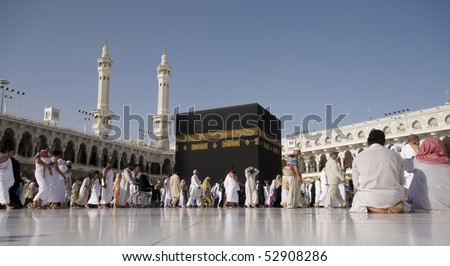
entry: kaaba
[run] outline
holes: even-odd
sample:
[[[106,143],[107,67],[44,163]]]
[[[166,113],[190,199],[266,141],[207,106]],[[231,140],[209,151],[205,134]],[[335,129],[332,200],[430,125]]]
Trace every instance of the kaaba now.
[[[260,172],[257,178],[261,180],[273,180],[281,171],[281,123],[275,116],[258,104],[250,104],[198,111],[192,111],[177,114],[175,127],[176,139],[176,148],[175,169],[180,175],[189,181],[193,171],[198,169],[201,181],[209,175],[213,184],[226,177],[232,166],[242,184],[246,180],[244,171],[248,166],[256,167]]]

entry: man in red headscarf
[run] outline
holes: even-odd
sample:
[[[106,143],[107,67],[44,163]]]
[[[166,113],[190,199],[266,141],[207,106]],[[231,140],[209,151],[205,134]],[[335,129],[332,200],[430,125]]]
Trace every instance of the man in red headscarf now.
[[[427,138],[422,144],[417,155],[412,163],[405,162],[405,169],[413,172],[414,176],[409,191],[409,197],[412,202],[412,210],[417,212],[440,211],[450,211],[450,161],[446,152],[444,143],[439,138]]]

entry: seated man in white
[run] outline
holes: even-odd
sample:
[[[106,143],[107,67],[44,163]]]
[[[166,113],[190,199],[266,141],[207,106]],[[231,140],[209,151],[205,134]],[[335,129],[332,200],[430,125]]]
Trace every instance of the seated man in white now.
[[[385,141],[385,135],[383,131],[374,129],[370,133],[367,141],[369,148],[357,155],[353,163],[353,179],[354,185],[357,190],[353,200],[353,204],[350,212],[399,213],[410,211],[406,202],[405,194],[403,186],[404,182],[404,175],[402,158],[395,152],[384,147]]]
[[[412,211],[417,212],[442,211],[450,211],[450,161],[446,152],[444,143],[437,138],[427,138],[422,144],[417,155],[410,165],[414,167],[408,167],[408,161],[405,161],[405,169],[414,168],[413,172],[414,174],[409,190],[409,197],[412,201]]]

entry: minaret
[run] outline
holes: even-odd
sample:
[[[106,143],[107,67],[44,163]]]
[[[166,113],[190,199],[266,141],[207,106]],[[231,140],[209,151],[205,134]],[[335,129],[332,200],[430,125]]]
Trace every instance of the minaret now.
[[[158,90],[158,105],[157,114],[153,118],[154,125],[153,132],[157,139],[159,143],[160,148],[168,150],[169,148],[169,142],[168,138],[170,134],[170,125],[172,118],[169,112],[169,83],[171,78],[171,74],[172,68],[168,64],[167,59],[166,50],[165,48],[161,58],[161,64],[157,66]]]
[[[111,130],[110,120],[115,114],[111,111],[109,109],[110,83],[110,78],[112,70],[112,66],[114,62],[109,55],[109,50],[107,40],[105,40],[105,43],[102,49],[102,53],[101,57],[97,60],[98,72],[99,76],[98,89],[98,94],[97,109],[92,112],[94,116],[94,120],[93,129],[96,135],[102,138],[108,138],[109,134]]]

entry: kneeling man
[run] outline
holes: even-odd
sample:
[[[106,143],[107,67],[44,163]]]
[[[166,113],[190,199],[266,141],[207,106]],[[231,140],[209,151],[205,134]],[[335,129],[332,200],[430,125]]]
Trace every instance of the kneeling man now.
[[[396,213],[409,212],[409,207],[406,203],[406,198],[405,191],[403,187],[404,181],[403,161],[401,157],[395,152],[384,147],[385,143],[385,135],[383,131],[373,129],[370,133],[367,142],[369,147],[359,154],[353,161],[352,176],[354,185],[357,190],[353,200],[353,204],[350,212]]]

